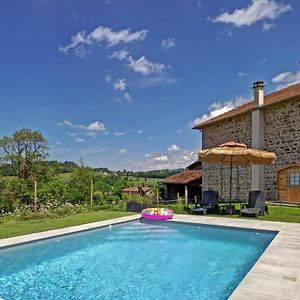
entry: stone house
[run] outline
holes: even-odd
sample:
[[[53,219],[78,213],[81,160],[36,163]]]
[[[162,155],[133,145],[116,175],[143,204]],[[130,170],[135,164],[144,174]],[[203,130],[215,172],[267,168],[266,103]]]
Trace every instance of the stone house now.
[[[219,145],[229,141],[233,141],[246,144],[249,147],[273,152],[277,155],[277,159],[274,164],[263,166],[239,167],[235,167],[233,174],[233,198],[240,200],[246,200],[250,190],[264,190],[268,200],[275,200],[278,198],[277,189],[277,170],[295,162],[300,160],[300,83],[282,89],[264,96],[264,82],[257,82],[253,84],[254,100],[232,110],[196,125],[194,128],[202,132],[202,148],[205,149],[219,146]],[[202,185],[204,190],[209,188],[216,190],[223,199],[228,200],[229,196],[229,167],[213,164],[203,164]]]

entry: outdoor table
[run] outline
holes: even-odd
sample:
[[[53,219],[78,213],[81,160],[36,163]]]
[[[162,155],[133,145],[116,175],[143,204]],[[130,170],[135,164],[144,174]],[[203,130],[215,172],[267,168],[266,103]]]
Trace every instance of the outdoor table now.
[[[220,208],[223,214],[227,214],[231,215],[235,214],[235,206],[233,205],[221,205]]]

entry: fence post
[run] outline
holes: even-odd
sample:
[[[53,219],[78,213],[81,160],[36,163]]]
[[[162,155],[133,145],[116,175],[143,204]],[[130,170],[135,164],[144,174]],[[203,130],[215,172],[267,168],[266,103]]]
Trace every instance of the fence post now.
[[[34,211],[36,214],[37,210],[37,182],[35,179],[34,184]]]
[[[156,194],[157,198],[157,205],[159,205],[159,191],[157,189],[157,196]]]
[[[91,180],[90,193],[91,191],[90,200],[90,204],[92,208],[93,202],[93,180]]]

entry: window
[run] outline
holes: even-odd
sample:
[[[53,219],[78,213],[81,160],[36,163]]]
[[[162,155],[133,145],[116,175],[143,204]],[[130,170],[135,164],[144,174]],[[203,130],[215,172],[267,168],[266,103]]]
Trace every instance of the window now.
[[[299,186],[300,184],[300,173],[298,172],[296,173],[290,173],[289,178],[289,185],[292,186]]]

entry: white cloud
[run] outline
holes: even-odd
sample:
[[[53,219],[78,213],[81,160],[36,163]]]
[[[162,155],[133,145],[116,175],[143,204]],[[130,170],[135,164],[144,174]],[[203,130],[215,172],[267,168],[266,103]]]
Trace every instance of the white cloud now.
[[[220,102],[216,102],[212,104],[209,108],[209,113],[205,114],[200,117],[195,119],[189,123],[189,127],[193,127],[212,118],[213,118],[244,104],[248,102],[249,102],[249,100],[242,97],[237,97],[237,98],[222,103]]]
[[[119,51],[112,52],[114,53],[110,56],[113,58],[115,58],[122,61],[123,60],[127,59],[129,55],[129,52],[123,49],[122,49]]]
[[[259,21],[268,19],[270,20],[274,20],[284,13],[293,9],[290,4],[279,3],[274,0],[252,0],[250,4],[246,7],[239,9],[234,10],[232,13],[228,12],[223,13],[212,20],[215,24],[217,22],[226,23],[230,23],[237,27],[249,26]]]
[[[124,50],[119,50],[121,51],[116,51],[109,57],[114,58],[115,58],[122,61],[126,61],[127,62],[127,66],[131,69],[136,73],[142,74],[143,76],[147,76],[151,74],[160,74],[160,76],[156,78],[151,79],[155,82],[152,84],[147,84],[150,85],[156,84],[157,80],[159,82],[170,82],[174,80],[175,79],[169,78],[166,74],[162,74],[162,73],[167,67],[165,64],[161,63],[155,63],[151,61],[144,56],[142,56],[138,59],[135,60],[130,54],[128,51]]]
[[[71,122],[65,119],[62,125],[64,125],[73,128],[81,129],[89,131],[102,132],[106,131],[105,124],[102,122],[96,121],[91,123],[87,125],[82,125],[74,124]]]
[[[176,151],[180,151],[180,148],[175,144],[171,145],[171,146],[167,148],[167,151],[172,152]]]
[[[178,134],[182,133],[182,128],[181,130],[180,128],[176,130],[177,135]]]
[[[271,30],[275,28],[277,26],[273,23],[271,23],[265,22],[264,24],[263,22],[262,32],[266,32]]]
[[[279,74],[273,78],[272,77],[272,82],[276,84],[277,84],[277,89],[281,89],[288,86],[295,84],[300,82],[300,71],[294,73],[290,72],[284,72]]]
[[[144,131],[145,130],[140,130],[139,129],[138,134],[142,134]]]
[[[120,79],[116,79],[113,84],[113,88],[116,90],[123,91],[126,89],[127,85],[126,79],[124,78]]]
[[[161,63],[154,63],[149,60],[144,56],[140,57],[139,59],[135,60],[130,56],[128,58],[128,67],[132,69],[134,72],[139,73],[145,76],[155,73],[160,73],[166,68],[165,64]]]
[[[120,78],[113,81],[111,74],[109,74],[105,76],[105,81],[111,84],[114,90],[123,92],[123,95],[119,96],[114,99],[117,101],[121,101],[125,100],[129,102],[133,101],[131,96],[128,92],[124,92],[125,91],[128,85],[126,79],[124,78]]]
[[[162,162],[168,161],[168,157],[166,155],[163,155],[155,157],[152,159],[157,162],[158,161],[164,161]]]
[[[118,154],[127,154],[128,150],[125,148],[121,148],[123,149],[118,150]]]
[[[131,29],[129,28],[117,31],[113,31],[111,28],[103,26],[99,26],[92,31],[88,34],[84,31],[79,32],[71,37],[70,43],[65,46],[60,46],[59,51],[66,54],[72,49],[76,50],[79,47],[96,44],[102,43],[102,42],[106,43],[108,47],[111,47],[120,44],[125,44],[136,41],[140,41],[144,40],[147,36],[148,30],[142,30],[134,32],[131,32]]]
[[[176,46],[176,42],[175,38],[169,38],[162,40],[161,45],[162,48],[166,50],[167,50],[171,48]]]
[[[238,76],[241,77],[245,77],[250,75],[250,73],[244,72],[238,72]]]
[[[85,141],[85,139],[79,137],[75,137],[74,141],[80,143],[86,142]]]
[[[123,96],[123,98],[129,102],[133,100],[132,99],[131,95],[127,92],[125,92]]]
[[[126,134],[123,132],[117,132],[113,134],[116,136],[122,136]]]
[[[86,155],[90,155],[99,153],[103,152],[107,150],[107,148],[104,148],[99,146],[95,146],[93,147],[87,148],[82,150],[81,153],[81,154]]]
[[[134,160],[129,161],[129,167],[138,170],[153,170],[164,169],[169,168],[167,169],[186,168],[190,164],[197,160],[197,151],[185,150],[181,150],[172,152],[164,153],[145,153],[143,160],[137,161],[132,161]]]

